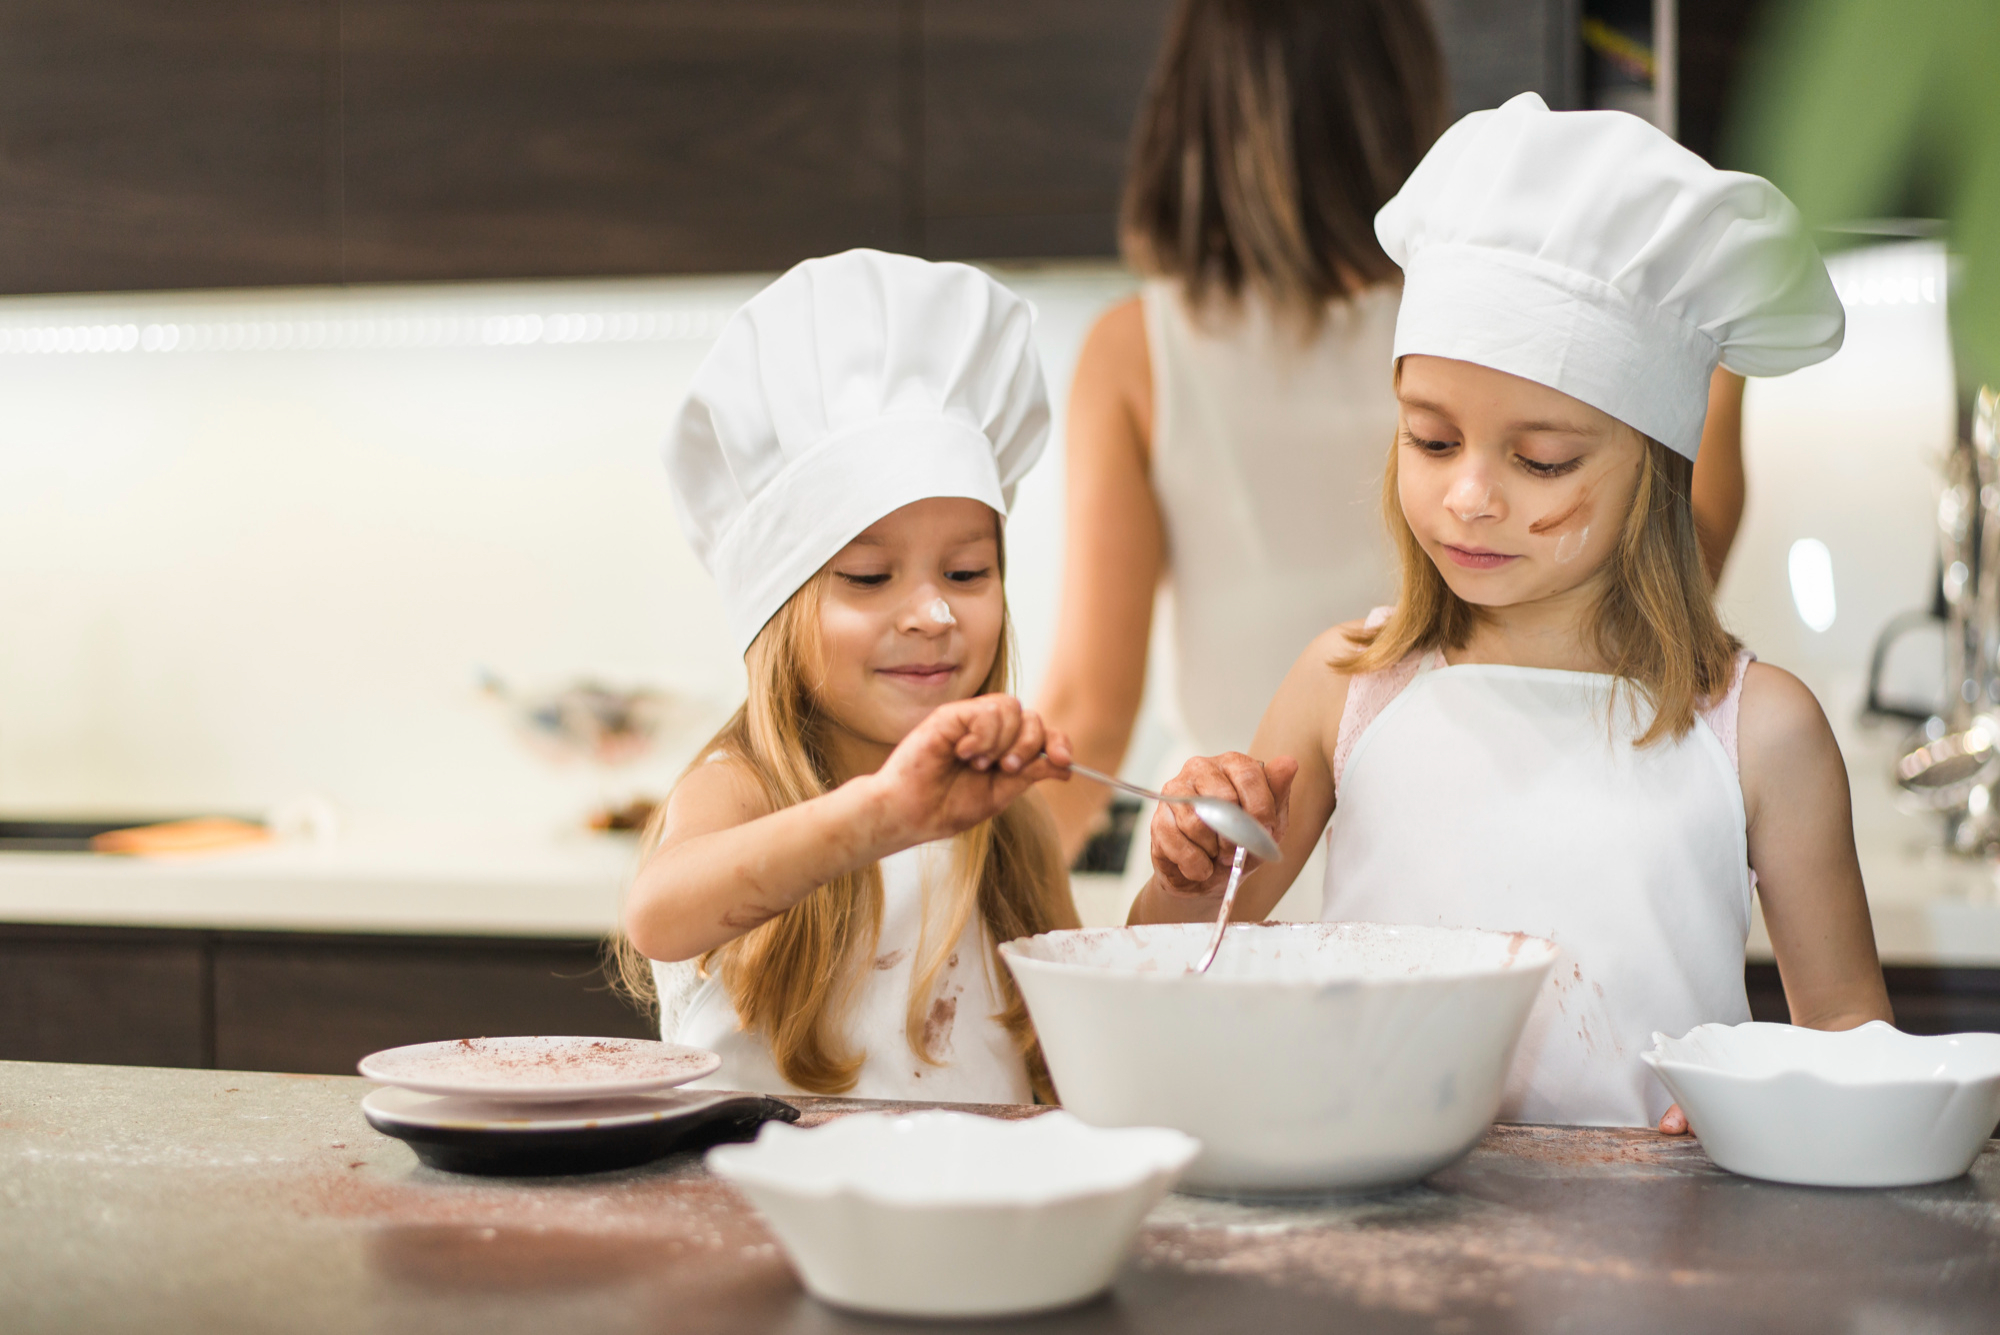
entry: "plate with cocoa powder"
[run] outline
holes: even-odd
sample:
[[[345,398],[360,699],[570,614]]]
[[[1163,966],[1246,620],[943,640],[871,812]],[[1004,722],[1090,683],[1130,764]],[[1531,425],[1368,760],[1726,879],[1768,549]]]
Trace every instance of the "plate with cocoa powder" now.
[[[428,1094],[466,1096],[492,1101],[521,1102],[574,1101],[645,1093],[681,1085],[713,1073],[722,1063],[717,1053],[661,1041],[608,1037],[559,1036],[513,1036],[456,1039],[394,1048],[370,1054],[359,1062],[360,1075],[379,1083]]]

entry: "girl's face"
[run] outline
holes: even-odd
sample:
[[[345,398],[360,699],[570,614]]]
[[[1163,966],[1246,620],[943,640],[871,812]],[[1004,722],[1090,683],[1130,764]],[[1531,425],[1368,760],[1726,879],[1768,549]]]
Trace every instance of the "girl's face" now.
[[[999,650],[1004,618],[1004,592],[1000,573],[998,516],[984,504],[967,498],[932,498],[901,507],[866,529],[829,562],[820,625],[823,660],[818,702],[841,729],[861,742],[892,748],[937,706],[979,694]]]
[[[1398,492],[1402,511],[1415,537],[1458,597],[1476,606],[1503,607],[1557,597],[1590,584],[1615,549],[1644,463],[1645,438],[1612,416],[1558,391],[1525,379],[1463,361],[1413,354],[1402,358],[1399,375]]]

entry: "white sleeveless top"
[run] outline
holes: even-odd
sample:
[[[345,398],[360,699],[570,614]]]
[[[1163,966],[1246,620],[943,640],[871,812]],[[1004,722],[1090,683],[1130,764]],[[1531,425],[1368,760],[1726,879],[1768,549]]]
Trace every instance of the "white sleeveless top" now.
[[[1562,953],[1527,1021],[1498,1118],[1512,1122],[1642,1126],[1656,1124],[1672,1099],[1639,1059],[1655,1030],[1678,1035],[1704,1022],[1737,1023],[1750,1019],[1743,974],[1753,883],[1735,751],[1735,718],[1747,653],[1726,696],[1704,711],[1687,735],[1639,749],[1627,693],[1612,704],[1609,676],[1495,665],[1446,665],[1437,653],[1352,681],[1335,754],[1337,806],[1327,837],[1324,919],[1466,926],[1525,932],[1555,941]]]
[[[1401,289],[1382,285],[1330,305],[1318,329],[1304,339],[1253,292],[1195,319],[1174,281],[1153,281],[1141,290],[1155,398],[1150,467],[1170,552],[1162,631],[1172,649],[1164,666],[1192,755],[1247,749],[1264,710],[1305,644],[1333,625],[1356,618],[1395,593],[1378,501],[1385,462],[1397,428],[1391,353]]]
[[[1010,1034],[994,1018],[1006,1005],[994,971],[999,968],[983,925],[976,915],[963,932],[928,1012],[932,1049],[943,1065],[926,1064],[910,1047],[905,1025],[914,962],[919,958],[927,888],[935,886],[941,899],[952,848],[948,840],[907,849],[881,861],[884,901],[879,935],[871,964],[853,992],[847,1023],[848,1041],[867,1053],[851,1097],[929,1102],[1026,1103],[1034,1100],[1025,1065]],[[662,1006],[662,1038],[717,1052],[723,1059],[720,1069],[689,1087],[743,1090],[779,1095],[807,1093],[784,1080],[760,1035],[744,1030],[720,979],[697,980],[694,963],[653,963]]]

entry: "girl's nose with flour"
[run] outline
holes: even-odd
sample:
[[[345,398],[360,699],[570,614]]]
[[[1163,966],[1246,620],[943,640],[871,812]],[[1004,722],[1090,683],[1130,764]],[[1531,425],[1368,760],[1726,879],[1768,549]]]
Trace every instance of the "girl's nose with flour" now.
[[[1464,523],[1500,517],[1496,490],[1479,467],[1470,467],[1462,471],[1445,496],[1445,505],[1452,514]]]

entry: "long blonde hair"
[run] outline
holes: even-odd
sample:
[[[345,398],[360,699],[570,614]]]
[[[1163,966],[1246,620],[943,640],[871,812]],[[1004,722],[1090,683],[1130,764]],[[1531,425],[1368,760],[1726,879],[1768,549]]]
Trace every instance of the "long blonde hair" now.
[[[1593,613],[1595,646],[1622,687],[1629,685],[1652,706],[1653,716],[1634,744],[1643,747],[1668,737],[1681,738],[1693,725],[1697,709],[1728,689],[1741,643],[1724,630],[1715,610],[1696,532],[1691,499],[1693,462],[1643,435],[1644,452],[1638,482],[1607,571],[1606,586]],[[1383,625],[1351,634],[1359,649],[1331,663],[1337,671],[1356,675],[1386,669],[1413,652],[1464,647],[1483,613],[1454,594],[1409,527],[1399,497],[1400,436],[1390,447],[1381,500],[1384,521],[1399,557],[1401,590],[1397,605]]]
[[[835,1095],[852,1088],[867,1054],[848,1047],[841,1028],[856,980],[876,948],[884,902],[880,865],[869,865],[829,881],[780,915],[701,957],[700,968],[721,980],[745,1028],[762,1036],[779,1071],[790,1084],[810,1092]],[[942,1064],[932,1048],[937,986],[974,911],[994,943],[1078,924],[1052,822],[1032,792],[996,817],[956,836],[941,920],[933,922],[928,897],[918,957],[913,963],[905,1033],[911,1050],[928,1065]],[[828,721],[816,702],[821,659],[820,616],[827,574],[823,571],[794,594],[757,636],[746,656],[750,687],[744,705],[696,755],[695,766],[717,755],[744,765],[754,774],[774,810],[808,800],[835,788],[826,746]],[[1024,1003],[996,953],[987,960],[1008,1003],[997,1017],[1021,1050],[1036,1094],[1052,1103],[1055,1095]],[[622,990],[650,1002],[653,991],[650,965],[621,933],[614,947]],[[1013,636],[1003,608],[1002,637],[980,693],[1006,690],[1012,676]],[[658,845],[664,805],[642,840],[647,853]]]

